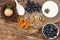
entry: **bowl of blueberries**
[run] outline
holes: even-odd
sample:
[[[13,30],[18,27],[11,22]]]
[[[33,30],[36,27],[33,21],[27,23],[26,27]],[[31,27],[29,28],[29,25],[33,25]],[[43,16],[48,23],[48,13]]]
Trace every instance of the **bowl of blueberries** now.
[[[59,29],[57,25],[53,23],[49,23],[45,24],[42,28],[42,32],[45,38],[51,39],[55,39],[58,35],[59,33]]]
[[[26,4],[26,7],[25,8],[27,12],[32,13],[37,12],[35,11],[40,12],[42,6],[37,2],[36,2],[29,0],[28,0]]]

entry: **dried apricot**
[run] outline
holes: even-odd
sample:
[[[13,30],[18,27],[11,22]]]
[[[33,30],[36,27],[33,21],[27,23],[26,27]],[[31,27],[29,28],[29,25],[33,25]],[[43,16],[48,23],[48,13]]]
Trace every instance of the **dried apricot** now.
[[[18,20],[18,25],[23,28],[29,28],[32,22],[31,20],[26,19],[22,17],[18,17],[17,22]]]

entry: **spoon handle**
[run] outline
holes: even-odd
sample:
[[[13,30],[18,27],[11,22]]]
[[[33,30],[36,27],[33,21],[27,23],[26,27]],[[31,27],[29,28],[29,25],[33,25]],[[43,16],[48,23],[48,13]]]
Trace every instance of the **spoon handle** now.
[[[16,4],[18,4],[17,0],[15,0]]]

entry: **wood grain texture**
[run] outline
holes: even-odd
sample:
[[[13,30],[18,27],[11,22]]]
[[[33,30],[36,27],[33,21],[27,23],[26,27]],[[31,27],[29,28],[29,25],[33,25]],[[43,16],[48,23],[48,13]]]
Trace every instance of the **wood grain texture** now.
[[[39,33],[33,34],[29,36],[25,36],[27,35],[26,31],[17,26],[17,23],[15,22],[7,21],[9,22],[5,21],[7,19],[4,19],[1,15],[1,10],[0,12],[0,40],[47,40],[49,39],[45,39],[41,31],[42,31],[40,27],[39,31],[40,29]],[[0,0],[0,7],[2,7],[5,3],[9,2],[7,3],[11,2],[14,2],[14,0]],[[60,0],[53,0],[58,3],[59,7],[59,10],[60,8]],[[55,39],[53,40],[60,40],[60,33],[59,36]],[[58,26],[60,30],[60,22],[55,23],[58,25]],[[42,0],[40,1],[44,2]],[[42,2],[41,4],[43,4]],[[60,14],[60,10],[59,11]]]

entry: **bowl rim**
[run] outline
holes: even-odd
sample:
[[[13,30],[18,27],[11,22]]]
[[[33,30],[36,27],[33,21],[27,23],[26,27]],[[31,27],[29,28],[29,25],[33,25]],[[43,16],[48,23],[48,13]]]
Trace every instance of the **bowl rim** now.
[[[44,2],[42,6],[42,12],[45,17],[49,18],[53,18],[57,16],[59,11],[59,8],[56,2],[51,0],[47,0],[49,1]],[[44,13],[46,12],[43,13],[43,8],[44,4],[47,5],[44,3],[48,3],[46,2],[51,2],[55,3],[58,9],[57,10],[57,14],[56,15],[52,17],[50,15],[50,17],[45,15]]]
[[[57,25],[53,23],[46,23],[42,28],[42,32],[44,37],[47,38],[46,36],[45,36],[43,32],[43,28],[48,24],[52,24],[56,26],[54,27],[57,27],[58,31],[56,36],[52,38],[48,38],[49,39],[53,39],[57,38],[57,37],[59,34],[59,29]]]

